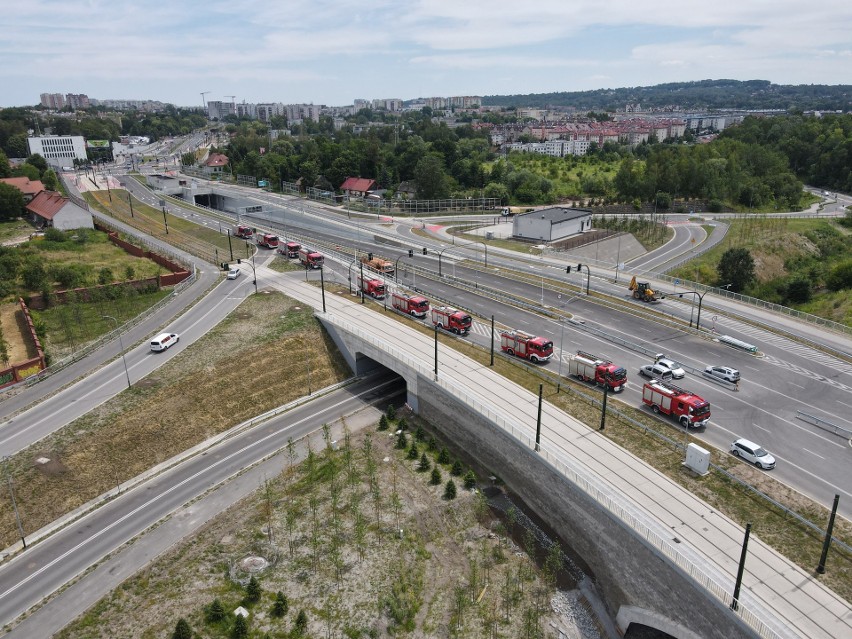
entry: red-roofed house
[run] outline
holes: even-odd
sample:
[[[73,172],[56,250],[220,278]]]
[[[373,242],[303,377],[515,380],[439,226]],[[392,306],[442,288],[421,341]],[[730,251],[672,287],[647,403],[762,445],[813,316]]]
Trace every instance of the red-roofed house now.
[[[223,154],[213,153],[209,155],[209,156],[203,167],[204,172],[211,176],[222,174],[228,165],[229,161],[228,157]]]
[[[375,190],[377,187],[376,181],[368,178],[351,177],[347,177],[340,189],[343,193],[350,196],[365,197],[367,196],[369,192]]]
[[[15,187],[22,192],[23,196],[25,202],[29,202],[39,193],[45,190],[43,183],[39,180],[31,181],[28,177],[24,176],[22,177],[2,178],[0,181]]]
[[[74,203],[68,198],[59,193],[50,191],[42,191],[29,202],[25,208],[31,215],[31,221],[41,227],[53,227],[59,230],[69,230],[81,228],[94,228],[92,216],[90,212]]]

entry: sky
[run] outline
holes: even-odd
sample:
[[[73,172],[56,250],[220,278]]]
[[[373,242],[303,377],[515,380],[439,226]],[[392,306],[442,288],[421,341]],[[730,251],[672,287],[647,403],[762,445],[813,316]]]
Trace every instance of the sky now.
[[[848,0],[703,0],[539,0],[529,5],[521,0],[185,0],[142,2],[137,0],[32,0],[5,4],[0,19],[0,106],[37,105],[41,93],[82,93],[96,99],[152,99],[184,106],[200,106],[203,100],[304,103],[338,106],[352,104],[355,99],[517,94],[640,86],[705,79],[768,80],[777,84],[852,84],[852,2]]]

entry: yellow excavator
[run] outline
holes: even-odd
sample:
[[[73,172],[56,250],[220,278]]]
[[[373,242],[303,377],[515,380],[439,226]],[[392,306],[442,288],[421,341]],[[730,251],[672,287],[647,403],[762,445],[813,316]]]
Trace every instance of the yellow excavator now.
[[[637,282],[636,278],[634,275],[630,283],[629,288],[632,292],[633,298],[639,300],[647,302],[653,302],[660,301],[656,293],[650,286],[648,282]]]

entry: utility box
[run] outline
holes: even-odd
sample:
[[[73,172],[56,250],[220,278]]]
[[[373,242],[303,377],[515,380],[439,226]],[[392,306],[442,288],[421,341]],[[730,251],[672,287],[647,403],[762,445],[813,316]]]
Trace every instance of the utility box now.
[[[688,445],[684,465],[696,473],[701,476],[707,475],[709,471],[710,452],[693,443]]]

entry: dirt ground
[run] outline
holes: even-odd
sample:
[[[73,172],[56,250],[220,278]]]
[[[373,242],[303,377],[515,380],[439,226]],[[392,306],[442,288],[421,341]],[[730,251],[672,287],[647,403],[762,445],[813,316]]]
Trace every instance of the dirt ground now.
[[[18,303],[9,303],[0,305],[0,327],[2,327],[2,337],[6,340],[9,362],[13,364],[25,361],[36,356],[35,345],[29,337],[25,327],[25,319]]]
[[[409,460],[408,450],[396,448],[395,430],[375,431],[375,424],[347,437],[342,427],[333,426],[329,436],[341,439],[335,452],[316,436],[310,453],[303,442],[282,460],[282,472],[252,496],[223,513],[201,531],[122,586],[61,633],[59,638],[166,637],[182,616],[201,637],[229,637],[234,623],[230,613],[224,621],[210,622],[205,611],[216,598],[228,614],[241,604],[248,609],[251,636],[285,637],[293,630],[299,610],[307,613],[307,637],[329,637],[558,637],[557,628],[571,638],[597,639],[602,635],[580,591],[557,591],[553,581],[511,540],[508,528],[479,492],[464,490],[462,477],[453,477],[459,490],[453,501],[443,496],[451,464],[438,465],[443,479],[437,486],[430,483],[431,473],[417,470],[421,459]],[[245,602],[246,584],[252,575],[260,582],[262,594],[258,603]],[[281,618],[271,613],[277,591],[286,595],[290,610]],[[439,450],[424,440],[419,445],[434,467]],[[309,457],[298,465],[291,463],[296,457]],[[407,415],[412,429],[417,419]]]

